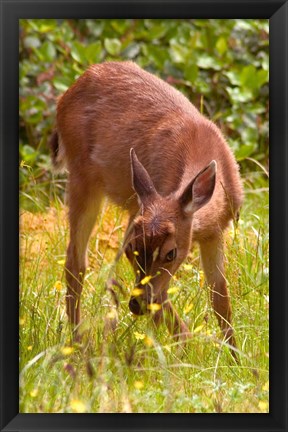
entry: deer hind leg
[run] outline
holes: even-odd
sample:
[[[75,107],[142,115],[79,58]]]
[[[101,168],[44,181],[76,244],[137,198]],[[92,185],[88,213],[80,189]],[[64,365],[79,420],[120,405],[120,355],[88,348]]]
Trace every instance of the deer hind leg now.
[[[232,313],[229,293],[224,274],[224,262],[223,239],[222,234],[206,241],[200,241],[200,247],[201,259],[206,279],[210,289],[212,305],[219,324],[226,341],[231,345],[236,348],[236,344],[232,326]],[[232,355],[237,358],[235,351],[232,351]]]
[[[74,187],[71,181],[69,191],[69,211],[70,233],[70,239],[67,251],[66,265],[65,266],[67,287],[66,302],[66,308],[68,317],[73,329],[80,323],[80,300],[87,263],[87,248],[90,235],[94,226],[101,202],[101,194],[90,190],[86,184],[84,188],[79,187],[79,183]]]

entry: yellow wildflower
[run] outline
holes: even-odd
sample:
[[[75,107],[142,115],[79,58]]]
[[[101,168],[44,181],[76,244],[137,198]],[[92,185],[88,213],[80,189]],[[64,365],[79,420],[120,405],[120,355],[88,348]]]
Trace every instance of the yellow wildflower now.
[[[212,341],[213,346],[217,348],[219,348],[220,347],[220,343],[217,341]]]
[[[184,270],[192,270],[193,268],[194,267],[190,264],[184,264],[183,266]]]
[[[62,260],[58,260],[57,263],[60,265],[64,265],[65,263],[65,259],[60,259]]]
[[[34,398],[36,397],[38,393],[38,389],[34,389],[30,392],[30,396]]]
[[[147,305],[147,309],[153,312],[159,311],[162,307],[160,304],[154,303],[149,304]]]
[[[131,293],[131,295],[135,297],[139,296],[144,293],[144,289],[138,288],[134,288]]]
[[[187,314],[193,309],[193,303],[191,303],[184,308],[184,313]]]
[[[65,355],[69,355],[73,353],[74,352],[74,348],[73,347],[65,346],[67,347],[63,347],[61,350],[62,354]]]
[[[153,339],[148,336],[146,336],[144,340],[145,345],[149,347],[153,346]]]
[[[258,406],[262,412],[267,412],[268,408],[268,406],[269,406],[267,401],[260,401],[258,405]]]
[[[57,280],[54,285],[54,287],[57,291],[61,291],[62,287],[63,287],[63,285],[61,281]]]
[[[198,326],[194,329],[194,331],[192,332],[197,333],[199,332],[203,329],[204,325],[203,324]]]
[[[81,401],[76,399],[74,399],[70,402],[70,406],[73,411],[77,413],[82,413],[86,412],[86,408],[85,404]]]
[[[204,272],[201,270],[199,272],[199,283],[201,288],[204,286],[205,280]]]
[[[136,331],[135,330],[134,335],[136,339],[137,340],[141,340],[145,339],[146,335],[145,337],[145,334],[140,333]]]
[[[140,285],[144,285],[148,283],[149,283],[152,278],[152,276],[147,276],[143,278],[140,283],[142,284]]]
[[[134,386],[135,388],[140,390],[141,389],[144,387],[144,383],[141,381],[137,380],[134,382]]]
[[[27,164],[26,163],[23,159],[20,163],[20,167],[23,168],[24,167],[28,169],[29,171],[31,168],[31,166]]]
[[[178,292],[179,290],[179,288],[177,287],[172,287],[168,289],[167,292],[169,294],[173,294]]]

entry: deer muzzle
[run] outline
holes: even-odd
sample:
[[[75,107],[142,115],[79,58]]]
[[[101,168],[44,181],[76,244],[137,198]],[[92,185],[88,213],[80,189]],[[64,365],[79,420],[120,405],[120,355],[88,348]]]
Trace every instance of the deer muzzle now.
[[[136,280],[136,289],[138,289],[143,292],[139,295],[131,295],[129,303],[129,308],[132,313],[136,315],[143,315],[148,312],[147,305],[148,305],[152,302],[152,298],[153,288],[151,284],[144,285],[138,285]]]
[[[129,307],[130,311],[135,315],[139,315],[137,316],[144,315],[147,311],[147,305],[146,301],[143,300],[143,298],[131,296],[129,303]]]

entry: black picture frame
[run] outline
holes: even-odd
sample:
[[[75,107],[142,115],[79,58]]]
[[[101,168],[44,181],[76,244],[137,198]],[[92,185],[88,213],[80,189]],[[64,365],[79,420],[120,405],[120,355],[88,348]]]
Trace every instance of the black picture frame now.
[[[61,0],[55,1],[1,0],[1,37],[1,107],[1,148],[0,158],[1,168],[0,247],[1,293],[1,388],[0,423],[1,431],[123,431],[212,431],[216,430],[243,431],[288,431],[287,410],[288,405],[287,364],[287,316],[288,312],[287,297],[287,203],[288,141],[287,137],[288,111],[287,107],[288,101],[288,7],[287,0],[179,0],[131,1]],[[60,18],[256,18],[266,18],[270,20],[270,160],[271,167],[270,180],[270,326],[270,414],[265,414],[19,414],[18,320],[19,252],[18,119],[18,92],[19,88],[18,71],[18,19],[49,18]]]

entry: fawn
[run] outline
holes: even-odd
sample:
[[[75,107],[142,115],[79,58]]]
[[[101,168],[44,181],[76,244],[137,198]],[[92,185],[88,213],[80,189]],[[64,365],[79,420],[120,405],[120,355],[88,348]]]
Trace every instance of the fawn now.
[[[183,94],[162,80],[131,62],[123,61],[92,65],[65,93],[58,101],[57,112],[57,124],[50,141],[54,166],[59,168],[65,164],[69,172],[68,192],[69,200],[70,241],[67,251],[66,269],[67,291],[67,313],[71,324],[76,327],[80,321],[80,298],[87,261],[87,244],[96,219],[103,196],[107,196],[114,202],[128,211],[130,217],[124,244],[125,252],[135,271],[139,295],[130,297],[129,310],[137,315],[149,312],[149,304],[158,303],[162,307],[152,316],[156,323],[165,321],[171,333],[185,338],[189,333],[187,326],[180,318],[167,297],[169,281],[189,252],[193,241],[199,243],[202,266],[210,289],[212,305],[225,338],[231,346],[236,347],[231,320],[231,304],[224,274],[223,231],[237,215],[243,199],[243,191],[238,166],[232,153],[217,126],[202,115]],[[145,276],[151,276],[143,286],[141,282]]]

